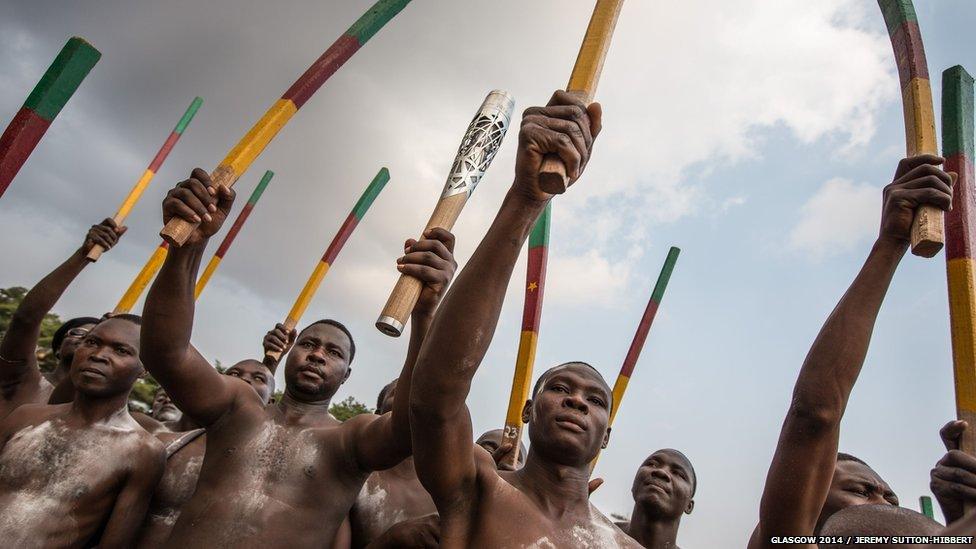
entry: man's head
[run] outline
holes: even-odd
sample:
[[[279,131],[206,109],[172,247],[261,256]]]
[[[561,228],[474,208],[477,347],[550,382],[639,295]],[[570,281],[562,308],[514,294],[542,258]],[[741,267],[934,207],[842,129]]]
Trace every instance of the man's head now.
[[[52,337],[51,347],[55,357],[64,364],[70,365],[75,350],[85,336],[92,327],[99,322],[99,319],[92,317],[79,317],[65,321],[55,332]]]
[[[944,527],[933,520],[915,511],[888,504],[854,505],[837,512],[827,520],[820,532],[821,536],[845,538],[852,536],[890,537],[899,536],[936,536],[941,534]],[[849,546],[842,544],[819,544],[820,549],[824,549]],[[888,544],[866,544],[861,547],[896,547]],[[906,547],[904,544],[897,547]]]
[[[529,425],[529,438],[532,450],[540,452],[548,459],[561,464],[578,466],[588,464],[609,441],[610,429],[608,424],[612,397],[611,389],[598,371],[588,364],[581,362],[569,362],[549,369],[540,376],[533,391],[532,399],[526,402],[522,415],[523,422]]]
[[[673,449],[660,449],[646,458],[637,471],[632,487],[632,494],[637,505],[644,507],[651,516],[672,519],[679,519],[682,513],[690,514],[694,507],[694,496],[697,486],[697,478],[690,460],[680,451]]]
[[[275,384],[274,375],[266,365],[259,361],[251,359],[246,359],[235,364],[226,370],[225,375],[239,378],[251,386],[257,393],[263,402],[269,402],[274,392]]]
[[[493,454],[502,445],[504,429],[493,429],[484,433],[476,440],[476,444]],[[516,468],[520,468],[524,465],[526,453],[526,448],[520,440],[519,445],[519,451],[516,466]]]
[[[339,322],[332,320],[320,320],[308,326],[298,334],[294,347],[287,356],[285,368],[286,389],[293,397],[306,401],[325,400],[331,398],[348,378],[351,372],[350,365],[355,353],[354,341],[349,331]]]
[[[161,386],[155,393],[150,414],[155,419],[160,422],[177,421],[181,419],[182,413],[174,404],[164,389]]]
[[[397,378],[383,387],[377,397],[376,412],[377,415],[381,415],[392,410],[395,397],[398,379]]]
[[[818,522],[818,526],[822,526],[831,515],[847,507],[874,504],[898,506],[898,498],[887,483],[870,467],[863,461],[849,454],[838,453],[833,476],[826,500],[822,509]]]
[[[110,397],[128,393],[134,383],[144,372],[143,366],[139,357],[141,320],[139,316],[125,314],[102,320],[95,325],[82,340],[75,351],[70,371],[70,378],[77,391],[90,397]]]

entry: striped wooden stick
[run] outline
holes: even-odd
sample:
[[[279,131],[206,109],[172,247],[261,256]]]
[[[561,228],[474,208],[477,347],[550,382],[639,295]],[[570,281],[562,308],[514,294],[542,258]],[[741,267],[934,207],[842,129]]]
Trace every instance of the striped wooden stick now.
[[[912,0],[877,0],[884,17],[896,60],[901,84],[908,156],[916,156],[926,154],[938,154],[931,86],[920,30]],[[911,233],[911,248],[913,254],[924,257],[932,257],[942,249],[944,242],[943,211],[930,205],[922,205],[916,211]]]
[[[152,180],[182,134],[193,118],[203,102],[202,98],[196,97],[187,109],[174,129],[167,138],[147,168],[126,197],[113,218],[117,225],[121,226],[132,209]],[[91,249],[86,257],[91,261],[97,261],[105,249],[96,244]]]
[[[960,439],[960,449],[972,455],[976,455],[976,340],[976,259],[973,234],[976,229],[976,180],[974,174],[974,79],[960,65],[946,70],[943,74],[942,105],[942,144],[946,171],[955,173],[957,177],[953,190],[953,208],[946,213],[946,254],[951,336],[953,356],[957,417],[970,423]]]
[[[329,269],[334,262],[345,243],[376,198],[390,179],[389,171],[385,167],[380,169],[361,196],[348,216],[341,226],[308,279],[293,305],[284,323],[287,332],[294,329],[297,325]],[[272,351],[266,354],[277,362],[280,358],[280,353]]]
[[[310,68],[298,79],[233,148],[211,175],[214,185],[231,187],[289,120],[324,83],[334,73],[379,30],[408,4],[411,0],[379,0],[314,62]],[[163,238],[175,245],[182,245],[197,225],[175,218],[170,220],[160,233]]]
[[[145,289],[154,278],[162,266],[167,256],[169,243],[163,241],[155,250],[145,265],[135,278],[118,303],[113,312],[114,314],[129,313]]]
[[[514,444],[513,449],[502,461],[509,469],[514,469],[518,461],[521,436],[523,427],[522,412],[529,395],[539,333],[543,300],[551,218],[551,202],[546,207],[534,226],[529,238],[527,275],[521,332],[515,369],[503,433],[504,440]]]
[[[596,4],[585,34],[566,90],[580,97],[587,104],[592,102],[610,44],[615,26],[623,4],[623,0],[597,0]],[[564,163],[555,155],[546,155],[539,176],[539,185],[542,190],[551,194],[560,194],[565,192],[569,185],[569,180]]]
[[[629,382],[666,289],[680,252],[679,248],[671,247],[653,290],[652,294],[639,324],[635,335],[614,385],[612,392],[613,401],[608,425],[612,425]]]
[[[934,519],[934,511],[931,497],[922,495],[919,499],[921,513],[930,519]]]
[[[83,38],[73,36],[67,42],[35,87],[21,108],[0,137],[0,197],[1,197],[53,121],[100,58],[102,54]]]
[[[198,298],[216,270],[229,248],[275,173],[268,169],[253,191],[246,204],[240,212],[198,280],[195,286],[194,297]]]

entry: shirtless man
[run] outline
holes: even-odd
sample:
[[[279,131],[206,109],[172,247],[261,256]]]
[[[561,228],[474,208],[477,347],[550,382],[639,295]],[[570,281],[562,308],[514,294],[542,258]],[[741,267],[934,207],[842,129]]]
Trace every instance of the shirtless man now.
[[[163,388],[159,387],[155,392],[152,406],[150,412],[150,417],[163,424],[171,423],[171,424],[179,422],[183,416],[182,412],[176,406]]]
[[[632,486],[632,494],[635,502],[630,521],[624,529],[635,540],[645,548],[660,549],[671,549],[677,547],[676,541],[682,515],[691,513],[694,507],[694,496],[697,486],[697,480],[694,469],[689,459],[680,451],[672,449],[662,449],[652,453],[639,467]]]
[[[961,438],[965,429],[969,428],[967,422],[957,420],[948,422],[939,432],[947,452],[931,471],[930,488],[940,506],[947,525],[951,525],[962,519],[967,509],[976,510],[976,457],[960,450]]]
[[[852,460],[838,461],[838,444],[841,420],[850,394],[862,367],[877,315],[896,269],[908,248],[912,221],[916,207],[924,203],[946,210],[951,204],[951,178],[938,167],[944,160],[931,154],[901,160],[892,183],[885,188],[879,235],[858,275],[827,320],[802,365],[765,485],[760,508],[760,519],[749,543],[750,549],[772,547],[771,538],[778,536],[808,536],[817,533],[830,514],[848,506],[867,503],[889,503],[897,506],[897,499],[870,468]]]
[[[77,394],[71,403],[52,405],[26,404],[16,409],[0,423],[0,538],[8,547],[81,547],[97,542],[101,548],[131,547],[148,505],[150,497],[163,472],[165,456],[162,444],[138,425],[127,410],[127,399],[133,384],[144,371],[139,358],[139,332],[138,317],[126,315],[101,321],[87,334],[75,353],[69,374]]]
[[[515,446],[503,441],[503,429],[493,429],[482,434],[475,442],[475,444],[482,447],[490,453],[497,467],[501,470],[510,470],[507,465],[503,464],[503,459],[511,450]],[[516,469],[522,467],[525,462],[526,448],[520,440],[519,445],[519,451],[516,464]]]
[[[411,430],[417,475],[432,497],[440,515],[440,543],[443,548],[576,547],[639,546],[588,502],[590,463],[609,440],[610,388],[600,374],[586,363],[563,364],[543,373],[522,413],[531,441],[524,467],[515,472],[497,471],[489,452],[472,443],[471,419],[465,402],[473,378],[492,339],[513,268],[532,226],[552,196],[540,191],[537,178],[545,154],[557,154],[565,164],[572,183],[578,178],[589,158],[593,139],[600,131],[601,111],[598,104],[586,105],[562,90],[554,94],[547,107],[532,107],[524,112],[519,137],[515,179],[490,229],[444,299],[417,360],[410,399]]]
[[[46,314],[51,310],[67,288],[89,263],[85,256],[96,243],[107,250],[112,248],[125,231],[126,227],[117,227],[113,220],[107,219],[101,223],[90,228],[82,245],[69,258],[41,280],[26,294],[11,318],[8,328],[0,344],[0,421],[22,404],[42,404],[47,402],[56,383],[65,375],[71,362],[74,349],[97,320],[92,318],[73,319],[66,322],[52,340],[52,348],[59,360],[59,366],[50,380],[44,378],[38,368],[36,351],[42,323]]]
[[[285,390],[280,401],[269,407],[245,382],[218,374],[190,344],[194,308],[193,289],[207,240],[221,227],[233,201],[233,190],[214,187],[206,171],[195,168],[190,178],[171,190],[163,206],[164,219],[181,218],[200,223],[183,246],[171,250],[146,299],[142,354],[144,362],[181,410],[208,430],[206,451],[195,493],[183,508],[166,547],[224,547],[243,543],[256,546],[321,547],[332,540],[371,471],[392,467],[410,455],[410,439],[406,397],[397,400],[391,413],[380,416],[365,413],[340,424],[327,413],[332,396],[349,376],[356,347],[347,329],[335,320],[317,321],[301,331],[285,360]],[[425,287],[413,313],[410,346],[398,386],[402,394],[409,394],[415,356],[440,297],[454,273],[453,236],[445,230],[426,231],[424,241],[408,240],[396,268],[423,281]]]
[[[165,402],[169,402],[168,406],[176,409],[166,395],[165,399],[158,398],[166,392],[160,389],[154,402],[154,416],[158,419],[176,416],[176,420],[166,420],[166,430],[155,434],[165,446],[166,456],[166,465],[164,473],[154,493],[136,545],[141,549],[151,549],[163,546],[176,522],[182,508],[194,493],[205,453],[206,443],[206,431],[183,413],[173,414],[168,410]],[[269,402],[274,392],[274,376],[263,363],[256,360],[242,360],[227,370],[224,374],[241,379],[251,386],[264,402]],[[157,403],[160,413],[156,415]]]

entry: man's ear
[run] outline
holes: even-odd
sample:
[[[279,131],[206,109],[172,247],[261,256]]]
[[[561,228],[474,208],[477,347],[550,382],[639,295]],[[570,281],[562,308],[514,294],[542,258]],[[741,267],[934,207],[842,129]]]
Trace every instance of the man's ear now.
[[[691,499],[686,506],[684,513],[690,515],[694,509],[695,503],[693,499]]]
[[[608,445],[610,438],[611,431],[611,427],[608,426],[606,430],[605,434],[601,448],[606,449]]]
[[[349,366],[346,371],[341,384],[340,385],[345,383],[349,378],[351,374],[352,370],[351,366]]]
[[[527,399],[523,407],[521,419],[524,424],[528,424],[530,420],[533,400],[531,399]]]

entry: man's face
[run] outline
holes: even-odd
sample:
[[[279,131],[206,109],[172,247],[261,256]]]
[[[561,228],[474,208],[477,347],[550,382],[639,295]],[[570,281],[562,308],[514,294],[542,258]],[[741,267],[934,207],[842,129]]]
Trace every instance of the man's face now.
[[[503,435],[504,431],[501,429],[495,429],[486,432],[477,439],[476,444],[493,454],[501,445],[503,441]],[[524,465],[526,454],[524,445],[519,442],[519,452],[516,465],[519,469]]]
[[[380,404],[380,408],[377,409],[376,413],[380,415],[391,411],[392,409],[396,393],[397,385],[397,379],[389,385],[384,394],[382,402]]]
[[[144,370],[139,357],[140,327],[132,322],[120,319],[110,319],[101,322],[92,328],[80,343],[75,351],[70,371],[71,380],[77,390],[90,396],[105,397],[127,393]]]
[[[532,448],[542,452],[551,460],[568,465],[577,465],[590,462],[607,443],[609,436],[608,422],[611,399],[610,390],[599,374],[589,367],[578,364],[568,364],[546,372],[542,386],[523,412],[523,421],[529,424],[529,436]]]
[[[636,503],[652,510],[658,516],[666,518],[678,518],[683,513],[690,513],[693,507],[694,477],[692,466],[682,454],[669,449],[655,451],[640,466],[635,476],[632,488],[632,494]]]
[[[75,327],[67,331],[57,352],[57,358],[70,366],[75,351],[83,339],[96,324],[83,324]]]
[[[818,526],[822,525],[830,516],[842,509],[856,505],[877,504],[898,505],[898,498],[885,481],[873,470],[864,464],[848,460],[836,462],[834,473],[828,494],[818,522]]]
[[[351,342],[344,332],[334,326],[326,324],[316,324],[307,328],[299,335],[293,348],[287,357],[285,371],[286,386],[291,394],[310,401],[327,399],[332,397],[350,374],[349,362]]]
[[[165,390],[160,389],[155,393],[151,411],[151,416],[158,421],[162,422],[171,421],[177,421],[182,417],[182,413],[171,400]]]
[[[263,402],[269,402],[273,391],[273,377],[269,369],[261,362],[254,360],[245,360],[236,364],[227,370],[224,374],[230,376],[239,378],[249,384],[257,393]]]

